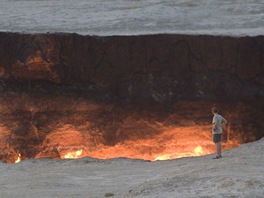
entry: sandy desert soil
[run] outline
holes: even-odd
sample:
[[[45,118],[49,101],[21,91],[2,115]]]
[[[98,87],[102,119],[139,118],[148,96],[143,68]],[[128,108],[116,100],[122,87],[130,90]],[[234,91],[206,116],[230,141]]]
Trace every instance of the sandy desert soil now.
[[[247,35],[254,36],[259,35],[263,35],[264,29],[264,5],[262,0],[238,0],[234,1],[226,0],[176,0],[172,1],[158,0],[116,0],[112,1],[104,0],[47,0],[1,0],[0,5],[0,31],[15,32],[37,33],[56,32],[72,32],[87,35],[120,35],[170,33],[187,34],[232,35],[234,36]]]

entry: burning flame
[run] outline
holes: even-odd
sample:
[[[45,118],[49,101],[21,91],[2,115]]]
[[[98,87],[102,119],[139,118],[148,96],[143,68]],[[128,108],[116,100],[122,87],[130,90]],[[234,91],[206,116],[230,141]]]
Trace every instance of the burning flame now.
[[[167,160],[171,159],[171,155],[167,154],[165,154],[160,156],[159,156],[155,158],[155,161],[160,160]]]
[[[19,152],[19,154],[15,162],[15,163],[19,163],[21,160],[21,154]]]
[[[133,159],[142,159],[151,161],[162,160],[167,160],[186,157],[201,156],[211,154],[215,152],[215,146],[212,140],[211,125],[201,126],[180,127],[168,128],[164,127],[162,128],[163,132],[148,138],[134,138],[123,140],[116,144],[111,146],[103,144],[100,134],[97,137],[95,134],[89,135],[89,133],[84,134],[73,128],[68,126],[61,131],[48,135],[46,141],[48,145],[47,149],[39,153],[36,157],[39,158],[46,157],[52,154],[54,148],[59,154],[60,158],[65,159],[75,159],[87,156],[100,159],[106,159],[123,157]],[[233,148],[239,146],[239,142],[228,139],[222,142],[223,150]],[[58,147],[58,142],[60,146]]]
[[[195,156],[199,156],[203,154],[204,152],[203,153],[203,148],[200,146],[199,146],[195,148],[194,151]]]
[[[83,149],[82,149],[75,151],[71,151],[66,154],[65,154],[63,158],[66,159],[75,159],[80,158],[81,154],[82,156]]]
[[[162,155],[155,158],[155,162],[157,160],[166,160],[179,158],[186,157],[196,156],[200,156],[204,155],[209,154],[212,152],[208,150],[209,151],[203,151],[205,150],[201,147],[203,146],[198,146],[191,152],[181,152],[177,153],[167,154]]]

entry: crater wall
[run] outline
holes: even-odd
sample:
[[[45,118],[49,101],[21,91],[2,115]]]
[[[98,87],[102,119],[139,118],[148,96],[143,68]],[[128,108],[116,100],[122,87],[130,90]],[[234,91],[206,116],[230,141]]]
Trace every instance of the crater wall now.
[[[43,148],[48,135],[59,131],[66,126],[78,128],[79,132],[90,135],[99,132],[94,140],[106,145],[114,145],[121,141],[135,137],[144,138],[160,132],[157,122],[165,126],[191,126],[210,125],[211,117],[211,107],[216,105],[230,122],[230,128],[235,134],[239,134],[244,142],[258,139],[264,136],[263,114],[264,110],[264,36],[248,37],[227,37],[223,36],[159,34],[155,35],[121,36],[83,36],[76,34],[31,34],[7,33],[1,32],[0,37],[0,62],[1,94],[0,98],[2,141],[2,150],[7,150],[1,154],[1,159],[6,159],[13,153],[22,152],[25,158],[35,157]],[[156,123],[154,127],[149,123]]]

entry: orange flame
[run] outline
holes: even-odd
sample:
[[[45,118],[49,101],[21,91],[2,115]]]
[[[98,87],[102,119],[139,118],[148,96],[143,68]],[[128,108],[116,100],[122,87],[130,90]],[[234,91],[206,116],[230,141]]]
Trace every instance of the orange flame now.
[[[155,162],[157,160],[166,160],[179,158],[186,157],[196,156],[200,156],[208,154],[209,154],[213,151],[206,150],[208,151],[204,151],[204,150],[201,146],[197,146],[193,151],[187,152],[174,153],[170,154],[166,154],[159,156],[155,158]]]
[[[204,152],[202,147],[200,146],[196,147],[194,150],[195,156],[198,156],[203,154]]]
[[[15,163],[19,163],[21,160],[21,154],[19,152],[19,154],[15,162]]]
[[[57,151],[61,159],[70,158],[76,159],[87,156],[102,159],[106,159],[122,157],[134,159],[141,159],[153,161],[158,160],[167,160],[185,157],[200,156],[215,153],[215,146],[212,140],[211,125],[202,126],[170,127],[160,127],[163,132],[146,138],[137,137],[124,140],[112,146],[105,145],[99,130],[95,136],[95,134],[83,133],[77,129],[68,125],[64,127],[60,130],[47,136],[45,148],[57,148]],[[228,139],[223,141],[223,150],[233,148],[239,146],[239,142],[231,141]],[[48,149],[43,151],[36,156],[37,158],[46,157],[50,154]]]
[[[81,154],[82,156],[83,149],[82,149],[75,151],[71,151],[64,155],[62,158],[67,159],[75,159],[80,158]]]

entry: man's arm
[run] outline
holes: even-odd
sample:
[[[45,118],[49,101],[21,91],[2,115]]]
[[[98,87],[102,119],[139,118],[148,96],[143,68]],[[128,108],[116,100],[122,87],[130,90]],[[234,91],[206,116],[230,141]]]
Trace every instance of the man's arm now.
[[[215,130],[216,126],[215,128],[216,124],[216,117],[214,115],[212,123],[212,128],[214,132]]]
[[[227,120],[224,118],[222,118],[222,123],[220,124],[225,125],[227,124]]]
[[[216,128],[215,126],[217,125],[214,123],[212,123],[212,128],[214,132]]]

